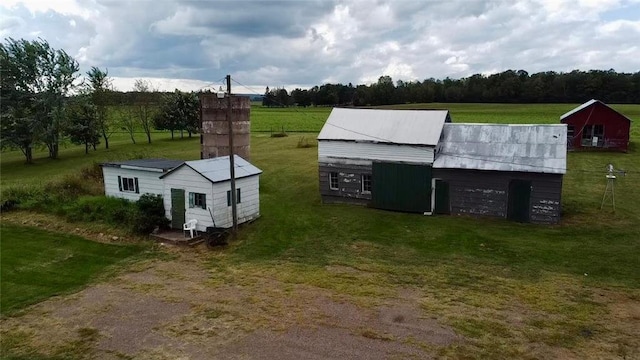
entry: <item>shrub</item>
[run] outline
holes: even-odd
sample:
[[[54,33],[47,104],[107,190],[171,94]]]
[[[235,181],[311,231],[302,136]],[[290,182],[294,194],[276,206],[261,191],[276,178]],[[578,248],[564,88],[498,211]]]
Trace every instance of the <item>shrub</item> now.
[[[120,226],[130,227],[137,215],[137,210],[134,203],[125,199],[101,196],[87,196],[79,198],[75,201],[63,207],[61,213],[71,221],[101,221],[110,224]]]
[[[297,144],[297,148],[307,148],[314,147],[316,146],[315,141],[314,143],[312,139],[311,142],[307,137],[303,136],[300,138],[299,139]]]
[[[161,195],[147,194],[143,194],[137,202],[137,214],[134,225],[133,230],[138,233],[149,233],[157,227],[164,228],[168,227],[170,222],[165,216],[165,212],[163,198]]]

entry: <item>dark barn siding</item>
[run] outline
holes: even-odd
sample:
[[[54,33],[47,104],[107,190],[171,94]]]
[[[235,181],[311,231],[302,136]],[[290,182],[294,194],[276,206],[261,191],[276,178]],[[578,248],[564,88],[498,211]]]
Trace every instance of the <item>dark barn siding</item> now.
[[[447,181],[449,185],[449,195],[451,214],[479,216],[507,217],[509,182],[514,179],[531,181],[532,185],[530,211],[530,223],[558,223],[560,219],[561,207],[562,175],[558,174],[488,171],[457,169],[433,169],[433,177]]]
[[[362,193],[361,175],[364,174],[372,175],[371,166],[344,164],[319,163],[319,187],[322,201],[326,203],[344,203],[367,204],[371,201],[371,193]],[[334,172],[338,173],[338,190],[330,190],[329,177],[329,172]]]

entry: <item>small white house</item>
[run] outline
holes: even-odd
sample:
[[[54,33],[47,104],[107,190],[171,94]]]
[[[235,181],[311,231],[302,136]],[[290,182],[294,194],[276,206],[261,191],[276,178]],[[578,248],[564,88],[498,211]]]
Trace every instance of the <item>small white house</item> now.
[[[193,219],[197,220],[197,231],[203,231],[212,226],[228,228],[233,225],[231,201],[229,156],[192,161],[188,161],[159,177],[164,183],[164,205],[167,218],[170,219],[173,228],[181,228],[185,222]],[[236,196],[238,223],[247,222],[259,217],[259,175],[263,172],[242,158],[234,155],[236,186]]]
[[[162,195],[164,194],[164,189],[163,180],[159,178],[163,174],[185,162],[181,160],[159,159],[136,159],[127,161],[111,162],[101,164],[102,168],[106,196],[122,198],[133,201],[137,201],[142,194],[148,193]]]

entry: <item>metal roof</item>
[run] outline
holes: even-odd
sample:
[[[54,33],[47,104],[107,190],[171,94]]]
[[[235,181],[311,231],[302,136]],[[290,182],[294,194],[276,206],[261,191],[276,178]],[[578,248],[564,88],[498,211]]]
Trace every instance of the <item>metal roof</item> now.
[[[475,124],[456,124],[444,124],[440,151],[436,156],[433,166],[435,168],[466,169],[532,172],[566,174],[566,154],[567,128],[566,124],[540,125]]]
[[[334,108],[318,136],[318,140],[339,140],[418,145],[437,145],[444,123],[450,119],[448,110],[399,110],[365,109]]]
[[[185,161],[179,160],[157,158],[155,159],[136,159],[123,161],[113,162],[106,162],[101,164],[101,166],[124,168],[139,168],[140,170],[149,169],[158,169],[163,171],[167,171],[181,165]]]
[[[168,176],[178,169],[184,166],[188,166],[189,167],[213,183],[231,180],[230,171],[229,156],[223,156],[214,158],[190,161],[186,161],[180,166],[164,174],[159,178],[163,178]],[[255,175],[262,173],[262,171],[238,155],[234,155],[235,178],[237,179]]]
[[[621,115],[625,118],[630,121],[632,121],[632,120],[609,106],[601,101],[595,99],[591,99],[583,104],[567,112],[560,117],[560,120],[562,120],[594,104],[599,103],[605,106],[615,112]]]

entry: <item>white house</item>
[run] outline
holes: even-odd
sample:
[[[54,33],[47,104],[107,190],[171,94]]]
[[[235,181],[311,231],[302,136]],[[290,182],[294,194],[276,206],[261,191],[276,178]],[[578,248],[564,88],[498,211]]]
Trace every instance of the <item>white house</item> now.
[[[159,159],[135,159],[126,161],[110,162],[101,164],[102,168],[106,196],[118,197],[133,201],[137,201],[141,195],[147,193],[163,195],[164,191],[163,180],[158,177],[185,162],[181,160]]]
[[[172,227],[181,229],[185,222],[193,219],[197,220],[197,231],[203,231],[212,226],[228,228],[232,226],[233,221],[232,217],[229,156],[208,159],[188,161],[159,177],[164,183],[164,205],[167,218],[171,220]],[[259,175],[263,172],[242,158],[234,155],[236,186],[236,196],[238,223],[247,222],[259,217]]]
[[[394,110],[334,108],[322,129],[318,137],[319,187],[323,202],[345,202],[365,204],[384,209],[417,212],[428,211],[429,204],[431,165],[433,163],[444,123],[451,121],[448,110]]]

